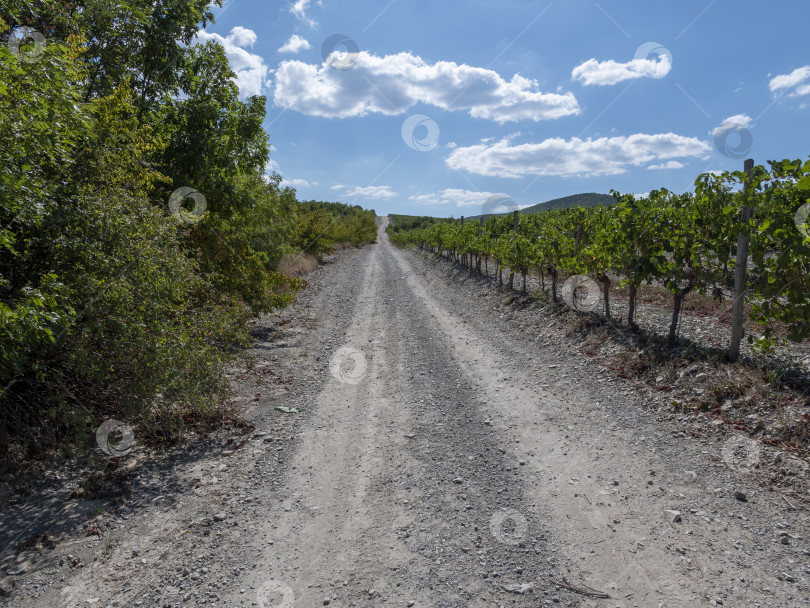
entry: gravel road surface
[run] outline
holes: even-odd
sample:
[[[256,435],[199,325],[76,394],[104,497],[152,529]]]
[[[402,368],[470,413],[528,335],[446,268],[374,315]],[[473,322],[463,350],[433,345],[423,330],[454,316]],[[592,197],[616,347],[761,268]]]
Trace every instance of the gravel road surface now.
[[[243,434],[226,430],[201,443],[156,456],[136,450],[131,457],[132,487],[126,501],[69,499],[71,480],[66,473],[0,511],[3,545],[0,605],[27,607],[64,606],[257,606],[269,608],[376,606],[457,607],[565,605],[611,607],[810,606],[810,526],[804,508],[760,487],[750,468],[771,455],[730,431],[717,440],[688,438],[645,406],[648,395],[585,358],[566,340],[521,330],[498,306],[502,297],[483,279],[461,284],[448,271],[449,264],[416,251],[395,249],[383,232],[388,218],[379,218],[380,240],[373,246],[342,251],[307,278],[311,285],[294,307],[259,320],[253,364],[233,369],[234,403],[256,427]],[[19,541],[48,534],[35,550]]]

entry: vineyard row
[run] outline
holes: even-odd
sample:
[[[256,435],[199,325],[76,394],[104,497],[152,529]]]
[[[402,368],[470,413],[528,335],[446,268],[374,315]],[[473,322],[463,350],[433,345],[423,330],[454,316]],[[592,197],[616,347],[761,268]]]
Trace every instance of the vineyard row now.
[[[558,300],[558,278],[563,275],[587,274],[603,286],[604,314],[610,318],[609,289],[613,280],[629,291],[628,325],[634,326],[636,295],[642,283],[664,285],[674,299],[668,340],[674,344],[683,298],[691,292],[720,296],[724,290],[735,290],[735,310],[739,309],[738,350],[742,331],[744,303],[750,304],[748,318],[764,331],[755,344],[768,351],[777,343],[776,326],[783,325],[790,340],[800,343],[810,335],[810,231],[806,220],[810,212],[810,161],[769,161],[769,168],[751,163],[742,171],[702,174],[695,180],[695,192],[676,194],[665,189],[654,190],[645,199],[613,191],[615,205],[546,211],[533,214],[493,216],[478,223],[454,220],[390,234],[393,242],[402,245],[414,245],[446,255],[480,273],[492,262],[497,266],[499,276],[508,268],[510,289],[517,273],[524,278],[531,269],[550,279],[553,299]]]

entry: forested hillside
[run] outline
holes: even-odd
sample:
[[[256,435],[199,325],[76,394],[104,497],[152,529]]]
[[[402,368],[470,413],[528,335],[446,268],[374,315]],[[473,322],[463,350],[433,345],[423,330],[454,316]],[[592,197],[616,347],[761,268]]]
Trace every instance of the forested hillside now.
[[[248,340],[247,319],[288,305],[305,282],[282,275],[276,269],[284,256],[305,250],[320,255],[341,240],[357,244],[375,240],[374,212],[344,205],[297,202],[294,189],[283,187],[280,176],[264,174],[269,158],[269,135],[264,129],[266,98],[258,96],[241,99],[223,48],[216,43],[194,44],[195,33],[213,20],[208,0],[129,0],[125,2],[18,0],[0,8],[0,374],[0,460],[18,460],[54,444],[85,436],[103,420],[116,416],[138,426],[142,440],[175,437],[182,425],[216,419],[227,386],[222,367]]]
[[[552,200],[525,208],[520,211],[523,213],[534,213],[558,209],[563,209],[575,207],[581,207],[586,208],[601,205],[611,205],[616,203],[615,199],[611,196],[606,194],[592,193],[584,193],[564,197]]]

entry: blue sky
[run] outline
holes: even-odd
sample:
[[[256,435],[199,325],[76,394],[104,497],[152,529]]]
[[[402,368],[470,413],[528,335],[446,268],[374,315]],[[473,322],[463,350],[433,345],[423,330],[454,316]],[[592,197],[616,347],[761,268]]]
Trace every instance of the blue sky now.
[[[268,172],[277,171],[302,200],[342,201],[387,213],[447,216],[478,215],[486,201],[497,194],[523,207],[570,194],[616,190],[640,194],[662,186],[678,192],[690,190],[698,173],[742,168],[743,157],[762,163],[770,159],[807,158],[810,153],[810,50],[806,34],[810,1],[790,0],[777,5],[733,0],[558,0],[440,1],[418,0],[225,0],[223,8],[213,8],[217,21],[197,37],[221,41],[237,74],[241,95],[267,95],[267,129],[273,147]]]

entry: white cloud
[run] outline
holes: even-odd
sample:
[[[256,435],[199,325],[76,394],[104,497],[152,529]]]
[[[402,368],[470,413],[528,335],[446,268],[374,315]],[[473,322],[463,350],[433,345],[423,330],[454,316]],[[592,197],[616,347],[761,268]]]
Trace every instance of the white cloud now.
[[[684,164],[676,160],[671,160],[665,163],[650,165],[646,168],[652,170],[679,169],[685,166]]]
[[[232,29],[228,38],[229,38],[232,43],[238,47],[252,47],[254,45],[258,38],[255,32],[241,26],[237,26]]]
[[[407,52],[380,57],[361,51],[354,66],[347,70],[337,70],[325,64],[315,65],[293,60],[283,61],[276,71],[274,102],[276,106],[293,109],[304,114],[333,118],[362,116],[371,113],[398,115],[420,102],[446,110],[467,110],[472,117],[493,120],[499,123],[529,119],[537,121],[557,118],[580,113],[575,95],[540,92],[536,81],[515,74],[508,82],[495,71],[444,61],[430,64]]]
[[[585,85],[613,85],[626,80],[648,77],[655,78],[663,78],[670,72],[672,65],[668,55],[662,54],[653,59],[644,58],[634,59],[626,63],[622,63],[611,60],[601,62],[592,58],[576,67],[572,70],[572,78],[581,82]]]
[[[243,47],[251,47],[257,41],[257,35],[251,30],[238,26],[233,28],[227,37],[201,30],[197,32],[196,40],[203,43],[212,40],[223,46],[231,68],[236,74],[236,83],[240,91],[240,97],[248,97],[254,95],[260,95],[268,83],[266,78],[269,68],[264,63],[264,59],[260,56],[249,52]]]
[[[633,194],[633,196],[637,199],[645,199],[649,197],[650,193],[650,190],[646,192]]]
[[[312,27],[318,24],[305,13],[310,4],[311,0],[296,0],[289,8],[289,12]],[[318,0],[315,5],[322,6],[321,0]]]
[[[508,137],[493,143],[482,143],[456,149],[447,158],[445,162],[452,169],[463,170],[480,175],[515,178],[530,175],[555,176],[584,176],[613,175],[625,173],[629,167],[640,166],[653,161],[663,161],[676,158],[707,157],[711,150],[711,146],[697,138],[678,135],[673,133],[655,134],[639,134],[627,136],[584,140],[577,138],[566,140],[559,138],[547,139],[539,143],[512,144],[513,137]]]
[[[491,197],[495,196],[497,193],[487,192],[482,192],[460,189],[445,189],[438,192],[410,196],[408,199],[420,204],[433,205],[445,205],[450,204],[462,207],[465,206],[481,206]]]
[[[283,46],[278,49],[278,52],[283,53],[291,53],[295,54],[303,50],[311,49],[311,44],[305,39],[297,34],[293,34],[287,42]]]
[[[484,192],[461,189],[445,189],[440,191],[426,194],[411,195],[408,199],[422,205],[453,205],[457,207],[479,207],[474,214],[488,214],[505,212],[530,206],[532,204],[516,204],[508,195],[501,193]]]
[[[292,187],[309,187],[318,185],[317,181],[310,182],[304,179],[295,178],[297,179],[282,179],[285,183]]]
[[[341,196],[371,199],[385,199],[395,197],[396,193],[392,190],[390,186],[370,186],[364,187],[340,185],[330,187],[333,190],[345,190]]]
[[[783,90],[788,91],[794,89],[787,94],[791,97],[801,96],[810,94],[810,64],[793,70],[790,74],[778,75],[772,78],[769,83],[770,90],[775,93]]]
[[[752,126],[753,121],[752,118],[745,114],[739,114],[727,118],[717,127],[710,132],[714,136],[723,136],[726,132],[738,129],[743,129]]]

